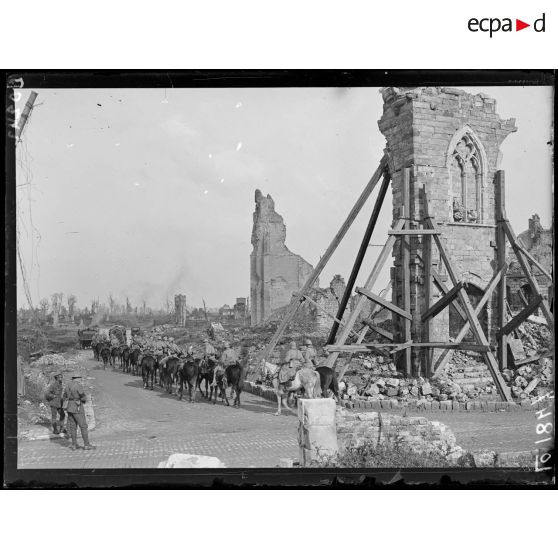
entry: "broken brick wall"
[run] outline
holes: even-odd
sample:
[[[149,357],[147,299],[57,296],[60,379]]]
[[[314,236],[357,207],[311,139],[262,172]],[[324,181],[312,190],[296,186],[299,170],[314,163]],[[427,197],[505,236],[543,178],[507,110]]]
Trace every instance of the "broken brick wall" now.
[[[250,257],[251,281],[251,325],[257,325],[266,320],[274,311],[290,303],[293,293],[299,290],[313,271],[313,267],[300,256],[291,252],[285,245],[286,229],[282,216],[275,211],[275,204],[270,194],[264,197],[260,190],[256,190],[255,195],[256,207],[253,216],[252,242],[253,250]]]
[[[540,222],[540,217],[536,214],[529,219],[529,226],[527,230],[518,235],[518,239],[527,250],[542,266],[547,271],[552,275],[553,269],[553,234],[551,229],[544,229]],[[517,312],[523,309],[526,302],[530,303],[533,294],[521,267],[518,262],[514,252],[510,251],[508,259],[508,270],[506,275],[507,283],[507,300],[513,312]],[[541,290],[543,296],[549,303],[552,296],[552,282],[535,266],[530,264],[530,268]]]

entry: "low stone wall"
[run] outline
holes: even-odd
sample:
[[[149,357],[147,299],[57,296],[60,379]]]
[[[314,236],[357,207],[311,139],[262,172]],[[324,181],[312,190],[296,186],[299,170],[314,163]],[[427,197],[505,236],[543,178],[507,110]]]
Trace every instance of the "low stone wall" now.
[[[548,407],[548,397],[533,404],[529,400],[524,400],[520,403],[497,401],[469,401],[464,403],[455,401],[437,401],[409,400],[402,402],[396,399],[389,399],[365,401],[359,400],[344,400],[339,403],[342,407],[352,410],[367,412],[372,411],[382,411],[408,408],[409,411],[425,413],[432,412],[498,412],[535,411]],[[270,401],[276,402],[275,391],[270,387],[256,384],[245,380],[243,390],[258,395]]]
[[[357,447],[364,444],[370,444],[374,446],[379,443],[396,441],[404,444],[416,451],[433,451],[451,458],[457,458],[465,452],[457,445],[455,436],[449,427],[439,421],[429,421],[423,417],[406,417],[375,412],[357,413],[351,413],[342,408],[338,408],[336,414],[336,423],[338,444],[341,451],[349,447]]]

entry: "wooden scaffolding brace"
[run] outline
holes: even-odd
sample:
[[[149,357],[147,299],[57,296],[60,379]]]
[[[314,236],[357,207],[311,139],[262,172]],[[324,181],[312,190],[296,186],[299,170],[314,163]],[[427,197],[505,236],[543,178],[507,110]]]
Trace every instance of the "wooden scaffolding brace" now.
[[[544,270],[519,242],[506,216],[504,172],[499,170],[496,177],[497,193],[497,241],[498,267],[476,307],[472,305],[463,282],[458,279],[439,229],[434,222],[425,192],[422,192],[426,214],[423,219],[411,219],[409,198],[411,167],[404,169],[403,203],[399,215],[363,287],[354,289],[359,298],[345,321],[343,317],[380,211],[390,180],[386,155],[370,181],[301,291],[295,294],[281,322],[262,355],[262,359],[268,359],[281,336],[301,305],[306,301],[318,306],[309,296],[313,285],[382,176],[383,182],[336,316],[326,312],[333,320],[333,326],[325,346],[329,353],[324,365],[333,368],[340,353],[374,352],[394,354],[404,350],[403,369],[408,376],[412,375],[411,348],[431,349],[440,348],[446,351],[434,365],[434,375],[443,370],[454,350],[477,351],[483,356],[501,398],[511,402],[511,393],[500,372],[507,367],[507,336],[540,306],[550,328],[554,327],[553,316],[529,267],[529,261],[551,279],[551,274]],[[466,322],[453,342],[413,342],[411,335],[410,272],[410,247],[407,240],[413,236],[424,236],[429,244],[433,239],[452,284],[451,288],[447,287],[438,273],[426,261],[428,307],[419,318],[428,326],[431,319],[451,304]],[[535,296],[533,302],[508,322],[506,307],[506,239],[509,241]],[[397,241],[402,252],[402,289],[403,309],[373,292],[373,288]],[[372,312],[376,306],[386,309],[403,321],[401,342],[394,342],[392,333],[384,330],[369,319],[362,320],[362,329],[356,332],[357,322],[368,301],[372,301]],[[497,286],[499,303],[498,322],[498,361],[494,356],[478,318]],[[391,342],[381,343],[362,343],[371,328]],[[430,288],[433,284],[443,294],[435,304],[430,304]],[[470,329],[476,343],[462,342]],[[347,344],[350,337],[357,337],[353,344]],[[427,243],[427,260],[430,260],[430,248]],[[348,366],[337,377],[342,378]],[[335,339],[340,326],[339,338]]]

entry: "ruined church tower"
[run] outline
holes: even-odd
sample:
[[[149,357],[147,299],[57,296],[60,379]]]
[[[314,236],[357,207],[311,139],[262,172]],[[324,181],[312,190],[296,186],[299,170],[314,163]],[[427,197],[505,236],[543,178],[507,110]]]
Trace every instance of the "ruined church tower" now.
[[[313,267],[300,256],[291,252],[285,245],[286,229],[282,216],[275,211],[275,204],[270,194],[264,197],[260,190],[255,191],[255,202],[256,206],[253,216],[252,244],[253,250],[250,257],[251,277],[251,325],[256,325],[262,322],[270,316],[272,312],[289,304],[293,293],[300,289],[313,271]]]
[[[454,268],[475,307],[497,268],[496,233],[496,207],[500,187],[497,177],[500,160],[500,145],[510,133],[516,131],[514,119],[504,120],[497,115],[495,100],[481,94],[473,95],[461,90],[444,87],[396,88],[389,87],[382,90],[384,105],[379,127],[386,139],[388,160],[392,181],[394,220],[399,217],[402,206],[408,201],[409,219],[415,219],[413,227],[418,227],[426,214],[423,192],[430,206],[431,217],[440,230]],[[392,270],[392,302],[400,307],[404,305],[402,284],[404,260],[400,243],[407,242],[409,249],[407,254],[410,283],[411,336],[414,342],[447,341],[462,327],[463,319],[452,305],[426,323],[421,321],[421,314],[441,297],[441,292],[430,279],[429,269],[444,282],[448,281],[447,271],[443,268],[434,240],[425,235],[404,237],[396,242],[394,249],[394,266]],[[495,322],[492,317],[498,297],[494,294],[479,319],[489,341],[494,341]],[[424,351],[412,350],[413,370],[428,374]],[[400,334],[402,327],[397,327],[396,335]],[[435,359],[436,350],[428,358]]]

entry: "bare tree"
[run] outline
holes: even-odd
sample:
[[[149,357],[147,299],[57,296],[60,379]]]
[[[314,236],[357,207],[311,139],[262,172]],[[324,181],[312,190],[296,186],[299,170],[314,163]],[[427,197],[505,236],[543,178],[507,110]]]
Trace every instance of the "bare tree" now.
[[[114,310],[114,307],[116,302],[111,292],[108,296],[109,310],[110,314],[112,314]]]
[[[127,314],[132,313],[132,307],[130,301],[128,297],[126,297],[126,312]]]
[[[49,300],[46,298],[42,298],[39,303],[41,311],[43,317],[46,317],[48,311],[49,305]]]
[[[69,314],[72,317],[74,315],[75,305],[77,301],[77,297],[72,294],[68,294],[67,297],[68,310]]]

